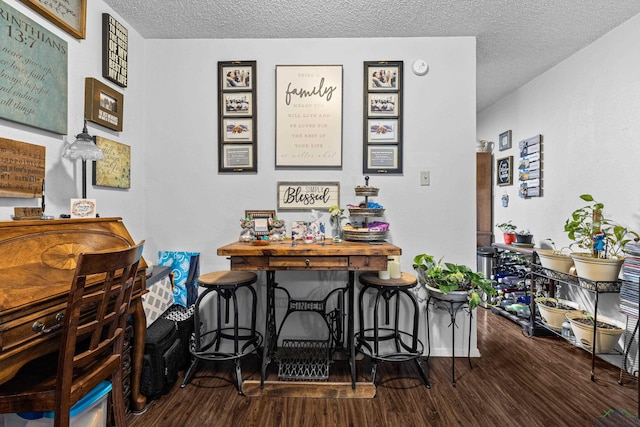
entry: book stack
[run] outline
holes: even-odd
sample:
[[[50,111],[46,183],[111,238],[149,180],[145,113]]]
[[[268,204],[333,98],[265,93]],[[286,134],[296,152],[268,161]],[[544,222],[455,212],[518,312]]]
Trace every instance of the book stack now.
[[[636,243],[630,243],[625,246],[626,253],[623,268],[623,277],[624,281],[621,288],[620,295],[621,300],[620,305],[620,311],[629,316],[638,319],[639,315],[639,307],[640,297],[639,293],[640,273],[640,244]]]

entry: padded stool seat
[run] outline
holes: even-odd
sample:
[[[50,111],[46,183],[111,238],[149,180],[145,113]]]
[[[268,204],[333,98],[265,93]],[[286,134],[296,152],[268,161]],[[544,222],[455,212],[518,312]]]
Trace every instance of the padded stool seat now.
[[[420,314],[418,302],[411,291],[417,284],[416,276],[402,272],[400,278],[394,279],[379,279],[377,272],[367,272],[359,275],[359,281],[363,286],[359,294],[358,305],[360,323],[359,332],[355,333],[356,349],[370,358],[372,365],[371,377],[374,384],[378,361],[400,362],[414,360],[417,366],[421,377],[426,387],[430,388],[426,373],[420,361],[425,347],[418,337]],[[413,315],[410,333],[399,329],[400,312],[405,310],[406,302]],[[365,318],[365,297],[368,293],[373,299],[373,315],[368,310]],[[383,315],[378,314],[382,303],[384,311]],[[394,316],[393,322],[389,321],[392,312]],[[405,306],[401,307],[401,300],[405,301]]]
[[[257,280],[257,276],[254,272],[238,271],[217,271],[201,275],[198,279],[198,285],[205,288],[195,303],[194,316],[194,333],[191,338],[190,349],[193,359],[180,387],[185,387],[196,371],[200,360],[220,361],[231,360],[235,362],[238,393],[242,395],[242,377],[240,364],[241,358],[257,350],[262,343],[263,337],[256,329],[256,318],[257,296],[253,285]],[[218,293],[215,326],[210,330],[202,330],[200,319],[200,306],[206,295],[212,292]],[[247,290],[251,298],[249,307],[250,325],[246,326],[241,325],[239,319],[241,313],[238,304],[238,295],[241,290]],[[232,301],[234,307],[230,307]]]

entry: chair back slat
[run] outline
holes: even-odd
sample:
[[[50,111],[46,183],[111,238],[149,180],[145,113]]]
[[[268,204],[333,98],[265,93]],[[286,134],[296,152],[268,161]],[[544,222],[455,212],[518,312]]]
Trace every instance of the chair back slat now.
[[[121,356],[128,313],[144,242],[123,250],[80,253],[68,299],[64,321],[61,345],[57,371],[58,378],[56,394],[56,407],[69,408],[77,396],[85,393],[93,388],[102,380],[111,376],[115,362],[121,364]],[[96,274],[105,278],[97,285],[87,285],[95,282],[95,277],[88,281],[87,278]],[[68,418],[68,410],[66,414],[62,413],[60,418]]]

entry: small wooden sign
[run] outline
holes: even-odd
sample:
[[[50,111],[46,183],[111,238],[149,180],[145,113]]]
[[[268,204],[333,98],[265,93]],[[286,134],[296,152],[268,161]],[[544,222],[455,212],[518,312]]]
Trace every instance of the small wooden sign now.
[[[0,138],[0,197],[23,198],[37,198],[42,196],[45,173],[46,147],[8,139]]]
[[[42,218],[43,212],[42,208],[38,207],[14,207],[14,213],[13,220],[21,220],[40,219]]]
[[[278,210],[299,210],[326,209],[334,205],[339,206],[339,182],[278,182]]]

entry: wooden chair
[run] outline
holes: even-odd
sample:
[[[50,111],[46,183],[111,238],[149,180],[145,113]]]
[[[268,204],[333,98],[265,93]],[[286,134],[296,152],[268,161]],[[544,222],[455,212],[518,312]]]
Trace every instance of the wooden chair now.
[[[112,383],[112,403],[116,425],[120,427],[126,426],[123,387],[122,354],[126,321],[135,280],[143,248],[144,241],[134,246],[120,250],[85,253],[79,253],[63,321],[59,323],[61,330],[61,343],[56,362],[48,363],[41,358],[26,365],[12,380],[0,385],[0,413],[43,411],[54,411],[55,416],[54,427],[68,426],[70,421],[70,408],[103,380],[110,379]],[[41,333],[53,332],[48,330]]]

